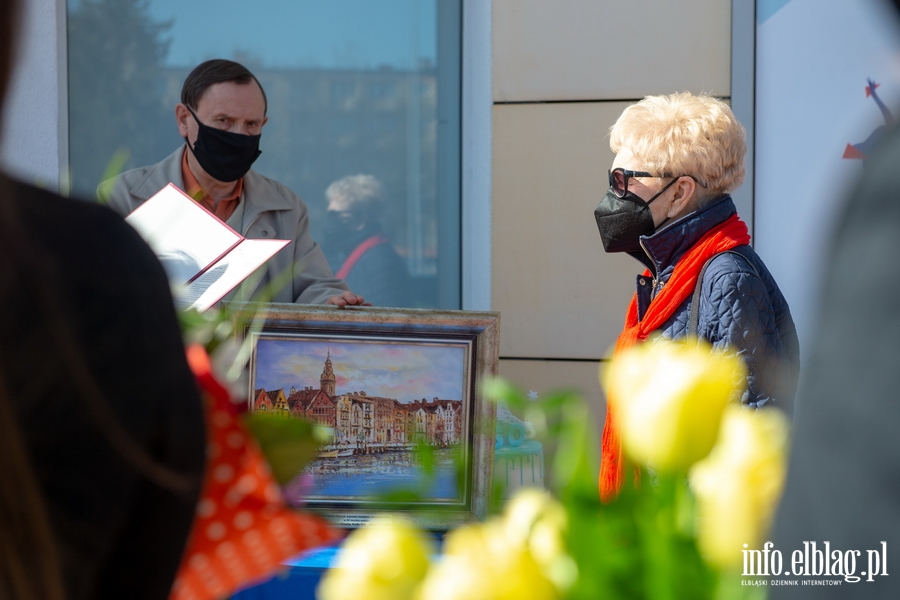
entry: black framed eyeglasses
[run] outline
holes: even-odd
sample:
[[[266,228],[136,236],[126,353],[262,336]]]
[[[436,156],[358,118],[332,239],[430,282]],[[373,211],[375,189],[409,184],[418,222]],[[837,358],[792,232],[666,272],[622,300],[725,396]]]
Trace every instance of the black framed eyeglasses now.
[[[617,198],[624,198],[627,193],[629,179],[635,177],[665,178],[673,176],[669,174],[656,175],[648,172],[628,170],[621,168],[616,168],[608,171],[609,177],[609,184]]]
[[[628,170],[621,168],[617,168],[608,171],[610,187],[618,198],[624,198],[628,190],[628,182],[630,178],[637,177],[664,178],[675,177],[669,173],[665,173],[657,175],[648,172]],[[685,176],[690,177],[702,187],[708,187],[705,183],[701,182],[691,175],[681,175],[680,177]]]

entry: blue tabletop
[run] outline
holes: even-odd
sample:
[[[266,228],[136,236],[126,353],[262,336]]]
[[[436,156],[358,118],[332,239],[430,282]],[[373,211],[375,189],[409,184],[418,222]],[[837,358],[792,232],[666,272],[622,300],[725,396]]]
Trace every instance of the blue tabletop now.
[[[232,596],[232,600],[315,600],[315,590],[325,570],[331,566],[338,554],[338,547],[333,546],[312,549],[284,562],[286,569],[281,573],[264,582],[237,592]]]
[[[230,600],[315,600],[315,589],[327,569],[332,567],[336,560],[340,549],[339,544],[311,549],[283,562],[285,570],[265,581],[238,591],[232,596]],[[433,533],[436,551],[440,550],[441,536]],[[435,554],[431,559],[438,560],[441,554]]]

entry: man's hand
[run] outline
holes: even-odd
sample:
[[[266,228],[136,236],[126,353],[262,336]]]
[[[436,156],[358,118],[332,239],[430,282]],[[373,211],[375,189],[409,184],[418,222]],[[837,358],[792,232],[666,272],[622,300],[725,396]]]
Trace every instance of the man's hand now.
[[[339,296],[331,296],[326,302],[326,304],[334,305],[338,307],[343,308],[349,305],[364,306],[372,306],[370,302],[366,302],[364,298],[349,291],[345,291]]]

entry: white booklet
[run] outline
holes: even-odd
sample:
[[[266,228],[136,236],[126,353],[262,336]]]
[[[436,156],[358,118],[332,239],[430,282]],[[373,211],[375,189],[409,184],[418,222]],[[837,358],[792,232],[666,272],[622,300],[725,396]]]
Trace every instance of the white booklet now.
[[[211,307],[285,246],[289,240],[262,240],[246,239],[170,182],[126,217],[126,221],[135,228],[157,255],[165,268],[174,292],[176,306],[180,309],[193,308],[204,311]]]

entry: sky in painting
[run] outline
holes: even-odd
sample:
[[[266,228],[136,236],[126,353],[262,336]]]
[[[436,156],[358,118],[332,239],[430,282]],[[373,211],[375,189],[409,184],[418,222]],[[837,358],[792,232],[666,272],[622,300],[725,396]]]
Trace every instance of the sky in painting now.
[[[254,387],[270,390],[283,389],[287,395],[291,387],[299,389],[309,386],[318,389],[326,358],[330,351],[336,382],[336,394],[364,391],[370,396],[393,398],[403,402],[425,399],[430,401],[436,397],[442,399],[462,400],[466,349],[463,345],[355,341],[345,342],[333,340],[321,341],[305,338],[301,340],[259,339],[256,349],[256,367]]]

